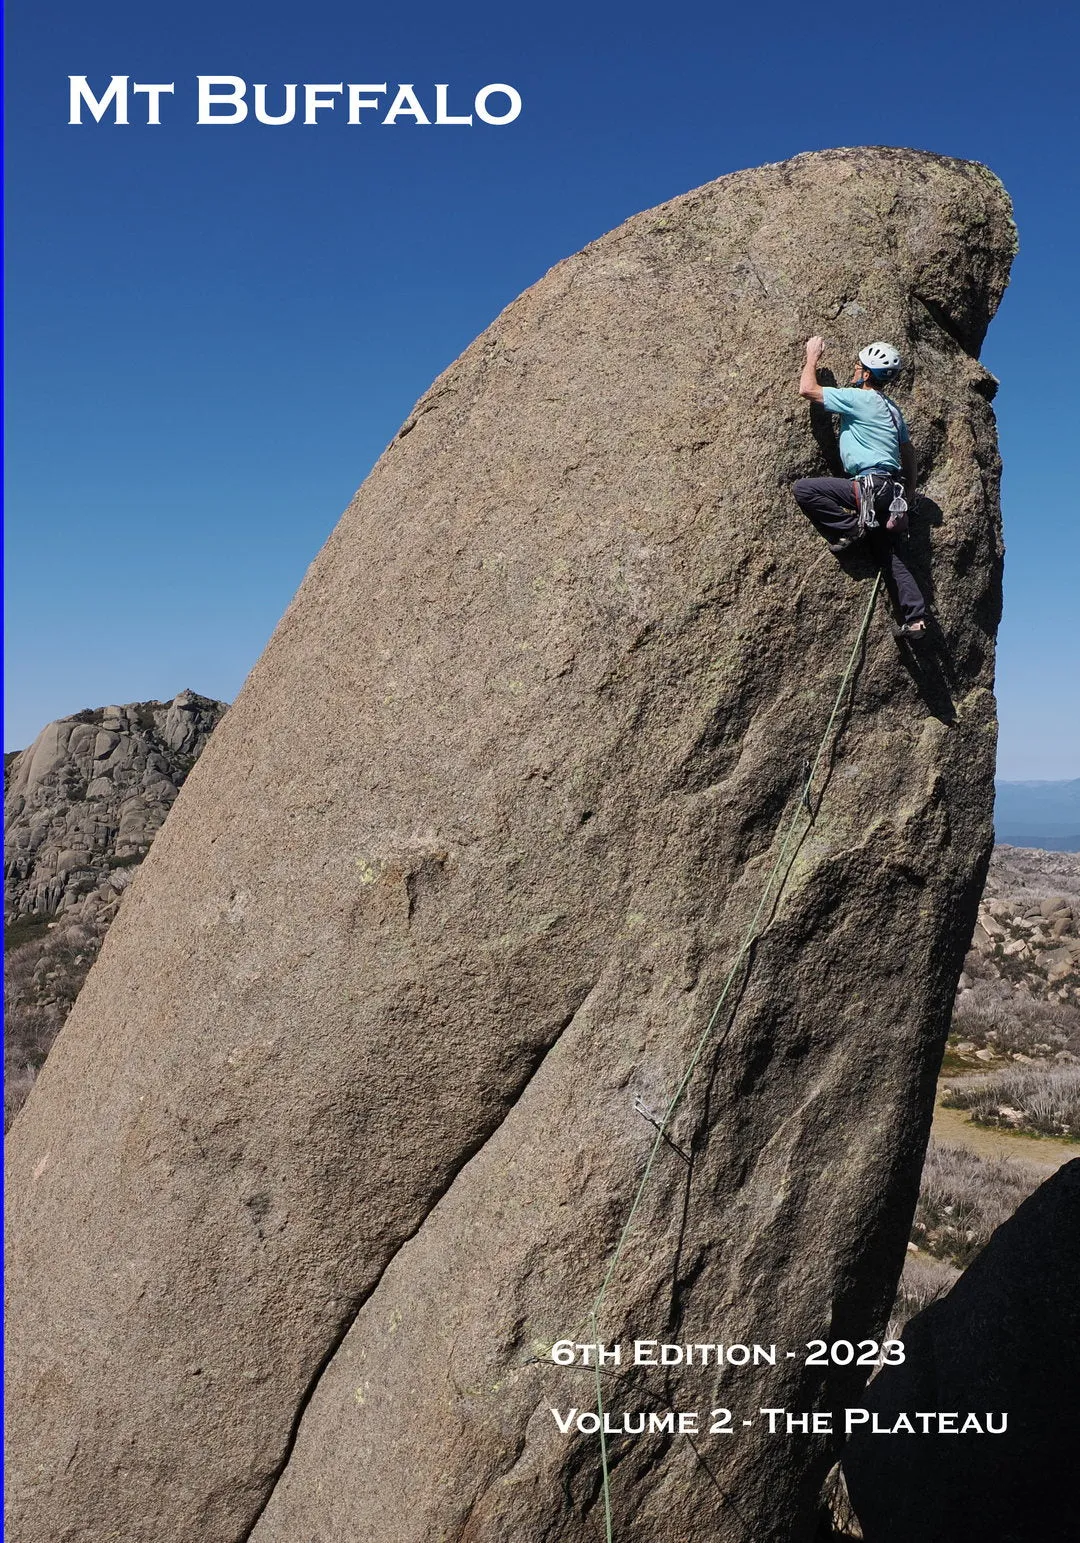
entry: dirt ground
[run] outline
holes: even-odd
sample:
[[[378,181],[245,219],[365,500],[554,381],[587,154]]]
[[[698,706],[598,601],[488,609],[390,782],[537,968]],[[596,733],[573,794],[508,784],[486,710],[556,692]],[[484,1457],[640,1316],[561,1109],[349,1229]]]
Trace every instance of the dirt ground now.
[[[1048,1176],[1069,1161],[1080,1156],[1080,1143],[1026,1135],[974,1124],[964,1110],[941,1107],[941,1100],[946,1085],[943,1080],[939,1085],[932,1129],[932,1139],[940,1145],[965,1148],[983,1157],[1010,1157],[1042,1169]]]

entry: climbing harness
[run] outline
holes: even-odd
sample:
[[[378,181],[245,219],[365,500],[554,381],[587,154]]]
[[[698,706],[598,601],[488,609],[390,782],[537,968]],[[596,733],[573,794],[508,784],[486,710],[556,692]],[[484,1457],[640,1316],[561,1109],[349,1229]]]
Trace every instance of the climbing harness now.
[[[856,477],[852,483],[857,511],[859,536],[881,528],[875,507],[879,493],[885,492],[885,487],[878,489],[875,479],[882,479],[886,486],[891,486],[893,495],[889,507],[886,528],[890,533],[902,534],[908,531],[908,505],[906,501],[904,484],[897,478],[881,473],[868,472]]]
[[[810,796],[813,782],[824,756],[870,624],[883,579],[878,572],[823,735],[812,763],[804,763],[804,785],[758,904],[705,1027],[698,1038],[675,1091],[658,1120],[638,1099],[634,1107],[655,1126],[656,1133],[641,1177],[597,1295],[588,1313],[587,1319],[592,1340],[599,1344],[599,1317],[610,1284],[624,1251],[635,1219],[651,1177],[661,1145],[674,1145],[667,1131],[716,1026],[733,985],[751,949],[766,930],[785,889],[788,874],[784,871],[774,895],[773,886],[792,848],[804,813],[813,821],[814,811]],[[606,1439],[601,1371],[598,1355],[595,1360],[595,1383],[601,1459],[605,1543],[613,1543],[610,1471]]]
[[[876,489],[873,473],[867,473],[854,478],[852,484],[856,504],[858,527],[860,536],[880,528],[876,513]]]

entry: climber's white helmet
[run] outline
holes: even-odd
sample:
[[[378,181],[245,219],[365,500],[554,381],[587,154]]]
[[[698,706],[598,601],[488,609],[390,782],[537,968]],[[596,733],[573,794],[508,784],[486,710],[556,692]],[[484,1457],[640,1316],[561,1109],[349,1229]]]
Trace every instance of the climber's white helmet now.
[[[858,357],[861,364],[874,375],[884,379],[891,379],[900,371],[902,364],[901,356],[895,347],[889,343],[880,341],[869,344],[860,351]]]

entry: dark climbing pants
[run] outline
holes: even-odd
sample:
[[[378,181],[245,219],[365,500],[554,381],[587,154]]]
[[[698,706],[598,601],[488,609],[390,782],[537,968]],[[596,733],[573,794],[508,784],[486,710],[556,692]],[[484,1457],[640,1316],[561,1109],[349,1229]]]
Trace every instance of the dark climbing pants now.
[[[823,536],[831,542],[858,531],[857,508],[852,479],[821,477],[802,479],[794,484],[793,493],[799,506]],[[883,477],[875,480],[877,495],[875,511],[881,523],[881,530],[868,532],[865,539],[870,552],[883,568],[889,589],[906,622],[924,618],[926,614],[925,600],[912,574],[898,552],[895,539],[884,529],[893,492],[891,482]]]

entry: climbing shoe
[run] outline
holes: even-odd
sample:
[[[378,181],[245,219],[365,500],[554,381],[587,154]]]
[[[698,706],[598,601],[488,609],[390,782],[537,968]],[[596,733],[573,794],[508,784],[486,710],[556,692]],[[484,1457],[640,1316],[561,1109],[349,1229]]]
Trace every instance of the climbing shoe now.
[[[896,637],[917,641],[926,638],[928,631],[926,619],[921,618],[903,624],[896,627],[895,632]]]

